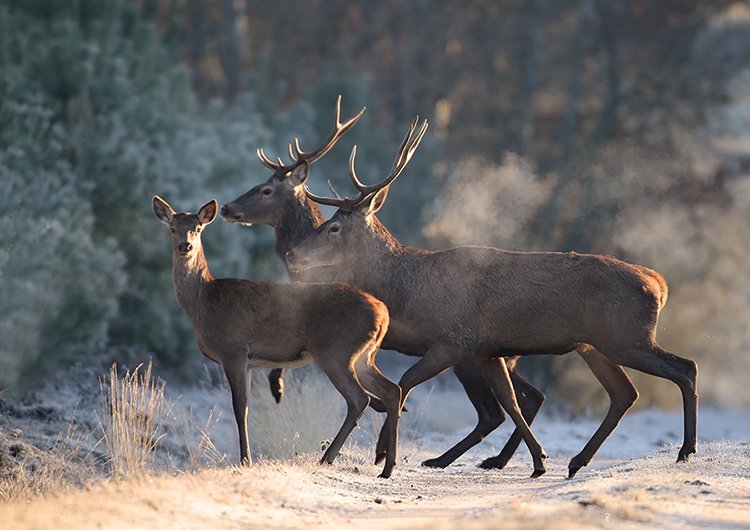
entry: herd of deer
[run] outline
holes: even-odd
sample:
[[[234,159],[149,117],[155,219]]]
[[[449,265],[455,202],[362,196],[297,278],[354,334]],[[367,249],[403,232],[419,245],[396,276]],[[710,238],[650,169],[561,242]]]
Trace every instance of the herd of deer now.
[[[153,212],[172,232],[173,283],[177,300],[192,323],[202,353],[223,367],[231,389],[233,408],[239,432],[241,463],[251,463],[247,429],[247,371],[253,367],[271,367],[270,388],[278,402],[283,394],[283,368],[315,361],[348,403],[346,419],[320,461],[331,463],[368,405],[387,415],[376,445],[376,463],[386,461],[380,477],[389,477],[395,467],[399,416],[412,388],[451,367],[477,412],[478,424],[468,435],[442,455],[422,465],[445,468],[503,422],[505,409],[517,427],[499,455],[482,461],[481,468],[504,468],[523,439],[531,452],[535,477],[545,473],[546,454],[529,427],[546,396],[516,373],[516,360],[525,355],[579,353],[608,393],[611,403],[605,418],[581,452],[569,461],[569,478],[589,462],[639,395],[622,366],[674,381],[682,393],[684,409],[684,441],[677,459],[684,462],[697,450],[697,364],[663,350],[655,341],[656,320],[667,299],[667,284],[658,272],[607,256],[551,252],[510,252],[488,247],[460,247],[436,252],[407,247],[398,242],[375,216],[385,202],[391,185],[406,167],[428,127],[415,118],[400,147],[389,175],[377,184],[364,185],[355,173],[356,146],[352,151],[348,169],[357,196],[341,198],[331,186],[332,197],[315,196],[306,186],[310,165],[322,158],[361,117],[365,109],[341,124],[339,97],[333,131],[318,149],[304,153],[296,139],[289,147],[290,163],[270,160],[260,148],[258,159],[273,173],[266,181],[221,208],[221,217],[230,223],[271,225],[276,233],[276,253],[285,262],[292,283],[280,284],[238,279],[218,279],[211,276],[201,243],[201,230],[215,219],[219,205],[212,199],[196,213],[177,213],[161,197],[153,197]],[[420,358],[395,384],[382,374],[373,361],[380,347]],[[339,208],[330,220],[324,221],[317,203]]]

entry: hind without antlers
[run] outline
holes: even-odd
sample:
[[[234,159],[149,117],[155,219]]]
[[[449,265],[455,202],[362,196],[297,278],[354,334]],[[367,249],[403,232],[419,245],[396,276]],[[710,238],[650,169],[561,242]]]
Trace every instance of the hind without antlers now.
[[[216,201],[207,202],[196,214],[175,212],[167,202],[155,195],[152,207],[157,218],[170,228],[173,252],[173,285],[178,302],[192,324],[200,350],[206,356],[222,366],[230,386],[234,413],[239,433],[241,463],[248,465],[251,461],[247,429],[247,378],[249,368],[299,366],[313,361],[320,367],[347,403],[347,414],[343,424],[320,462],[332,463],[373,395],[380,399],[388,414],[383,428],[387,431],[386,461],[381,477],[389,477],[396,463],[397,435],[401,396],[400,388],[379,371],[374,360],[389,324],[388,311],[384,304],[356,288],[343,284],[280,284],[238,279],[216,279],[211,274],[203,251],[201,233],[215,218],[218,208]]]
[[[380,222],[375,215],[385,203],[389,188],[402,169],[400,152],[391,174],[375,186],[364,186],[353,171],[354,153],[350,161],[350,178],[359,192],[355,199],[322,198],[308,192],[310,199],[340,207],[337,212],[305,241],[287,254],[288,266],[302,270],[334,264],[351,277],[351,283],[373,294],[390,308],[391,325],[386,341],[398,348],[426,349],[423,358],[405,373],[399,382],[405,400],[412,388],[448,368],[474,360],[480,364],[497,397],[511,415],[533,455],[536,475],[544,472],[544,453],[518,414],[502,356],[538,354],[563,354],[577,349],[609,394],[612,405],[601,425],[583,449],[569,464],[570,477],[588,463],[639,395],[621,366],[632,368],[673,381],[682,393],[684,409],[684,442],[677,459],[684,462],[697,448],[697,364],[663,350],[655,341],[657,318],[667,299],[667,285],[661,275],[645,267],[629,264],[608,256],[550,252],[510,252],[488,247],[461,247],[435,252],[407,247],[398,242]]]

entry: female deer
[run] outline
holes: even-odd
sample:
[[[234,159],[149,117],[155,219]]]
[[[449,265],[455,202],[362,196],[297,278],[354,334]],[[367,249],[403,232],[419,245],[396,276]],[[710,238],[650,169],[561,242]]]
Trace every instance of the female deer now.
[[[342,284],[280,284],[238,279],[217,279],[211,275],[202,246],[201,231],[216,218],[218,203],[213,200],[204,205],[197,214],[175,212],[167,202],[155,195],[152,207],[157,218],[169,227],[172,236],[174,289],[179,304],[192,323],[200,350],[223,368],[231,389],[233,408],[239,432],[241,464],[251,463],[247,431],[247,373],[250,368],[296,366],[315,361],[347,402],[347,413],[344,423],[320,462],[332,463],[369,402],[368,393],[378,397],[386,409],[387,445],[385,465],[381,477],[389,477],[396,462],[397,429],[401,396],[400,388],[381,373],[373,361],[388,327],[389,317],[386,306],[375,298],[355,288]]]

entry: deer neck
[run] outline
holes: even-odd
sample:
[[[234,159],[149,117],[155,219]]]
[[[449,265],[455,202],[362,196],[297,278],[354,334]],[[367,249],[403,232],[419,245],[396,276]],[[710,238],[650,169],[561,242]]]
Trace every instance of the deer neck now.
[[[199,296],[204,286],[214,280],[209,269],[202,246],[195,254],[187,258],[180,256],[175,253],[173,256],[173,283],[175,294],[179,304],[188,316],[194,321],[199,305]]]
[[[313,233],[315,229],[323,223],[324,219],[318,206],[305,197],[296,201],[286,208],[282,215],[281,220],[275,227],[276,241],[275,250],[278,257],[284,262],[288,251],[302,242],[306,239]]]
[[[424,252],[403,245],[374,217],[371,222],[371,237],[367,238],[367,247],[364,251],[352,254],[356,259],[354,268],[351,272],[353,281],[356,285],[384,301],[390,307],[393,300],[403,297],[403,291],[410,287],[399,283],[400,279],[409,277],[408,270],[412,269],[416,255]]]

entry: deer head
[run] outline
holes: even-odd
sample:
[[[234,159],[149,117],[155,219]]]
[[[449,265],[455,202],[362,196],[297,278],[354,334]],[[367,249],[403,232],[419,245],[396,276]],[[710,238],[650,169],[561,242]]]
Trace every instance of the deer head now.
[[[305,185],[305,191],[308,197],[315,202],[339,207],[330,220],[324,223],[305,241],[287,254],[286,258],[289,266],[294,269],[305,269],[320,266],[350,264],[359,256],[372,256],[371,248],[373,240],[381,240],[387,245],[399,244],[377,220],[375,215],[385,203],[390,186],[406,167],[427,129],[428,124],[426,119],[418,130],[419,117],[416,117],[400,146],[389,175],[381,181],[372,185],[364,185],[356,175],[355,164],[357,149],[353,148],[349,161],[349,175],[358,192],[354,198],[342,197],[329,185],[335,197],[323,197],[315,195]]]
[[[252,188],[247,192],[229,203],[222,206],[221,213],[223,219],[231,223],[252,224],[264,224],[277,227],[287,208],[295,203],[305,199],[304,191],[302,187],[308,177],[309,165],[320,159],[332,149],[344,133],[350,129],[361,117],[366,109],[364,106],[360,112],[342,124],[340,120],[341,104],[341,95],[337,101],[334,124],[331,132],[325,141],[315,150],[308,152],[303,151],[297,138],[288,147],[290,163],[286,165],[279,157],[275,163],[269,159],[261,148],[256,151],[262,164],[273,171],[272,175],[263,183]]]
[[[196,215],[188,212],[176,213],[168,202],[157,196],[153,196],[153,208],[156,218],[168,226],[172,236],[173,255],[188,259],[198,255],[202,247],[201,234],[203,227],[209,224],[215,219],[218,208],[217,200],[212,200],[202,206]]]

